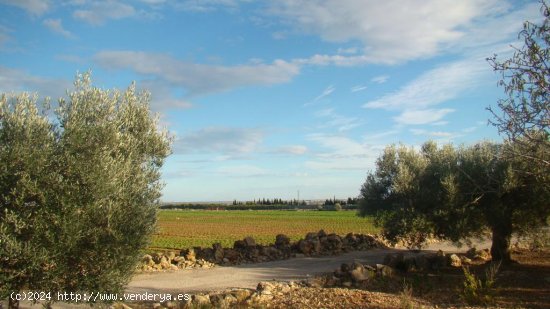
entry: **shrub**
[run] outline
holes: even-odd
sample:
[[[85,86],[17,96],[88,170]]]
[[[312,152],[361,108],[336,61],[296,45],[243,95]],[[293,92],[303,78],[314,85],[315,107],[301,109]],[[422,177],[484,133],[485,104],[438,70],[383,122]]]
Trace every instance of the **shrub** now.
[[[140,249],[145,247],[154,229],[158,200],[160,196],[160,169],[170,150],[170,137],[157,129],[157,119],[151,117],[148,106],[149,97],[147,93],[137,93],[133,84],[125,91],[108,91],[92,87],[89,73],[77,76],[74,92],[68,93],[68,100],[60,99],[58,108],[54,110],[47,104],[38,107],[37,97],[24,94],[13,96],[1,95],[0,103],[0,298],[5,298],[10,292],[24,289],[53,292],[100,292],[119,293],[129,280],[137,262]]]
[[[463,270],[465,278],[463,284],[463,289],[460,297],[468,304],[480,304],[487,305],[492,303],[495,293],[494,285],[496,277],[501,263],[491,263],[485,273],[485,280],[478,279],[474,274],[470,272],[468,267],[463,267]]]

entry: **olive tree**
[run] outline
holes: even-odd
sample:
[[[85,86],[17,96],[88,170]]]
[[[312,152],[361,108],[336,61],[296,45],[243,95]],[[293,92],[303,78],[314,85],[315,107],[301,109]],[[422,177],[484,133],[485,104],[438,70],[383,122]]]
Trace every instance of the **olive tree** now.
[[[376,170],[369,174],[361,189],[360,216],[374,215],[376,224],[383,227],[383,233],[392,242],[404,240],[409,247],[420,247],[428,236],[459,242],[491,232],[492,238],[491,252],[494,260],[510,261],[510,239],[513,233],[545,224],[550,212],[548,205],[549,193],[546,186],[538,181],[536,175],[516,172],[525,167],[526,161],[519,158],[512,158],[504,153],[504,145],[485,142],[468,147],[454,147],[450,144],[439,148],[434,142],[427,142],[419,150],[403,146],[388,146],[376,162]]]
[[[158,128],[158,119],[152,116],[149,110],[149,95],[144,92],[137,92],[133,83],[126,91],[100,89],[92,86],[89,73],[76,77],[74,90],[68,93],[67,99],[60,99],[55,111],[47,104],[39,106],[36,96],[20,95],[2,95],[0,105],[0,298],[6,298],[10,292],[27,289],[54,292],[120,292],[133,273],[141,250],[146,246],[155,226],[156,210],[160,195],[160,168],[170,152],[170,136]]]
[[[546,1],[541,1],[542,20],[539,24],[527,21],[523,24],[523,29],[518,36],[523,42],[522,47],[513,47],[514,51],[512,57],[503,61],[499,61],[496,55],[487,60],[496,72],[501,74],[499,85],[503,87],[508,97],[498,101],[498,109],[488,108],[494,117],[490,122],[503,134],[517,145],[507,150],[511,155],[520,156],[532,162],[531,166],[538,165],[536,172],[550,173],[550,160],[540,155],[550,152],[550,52],[550,10]]]

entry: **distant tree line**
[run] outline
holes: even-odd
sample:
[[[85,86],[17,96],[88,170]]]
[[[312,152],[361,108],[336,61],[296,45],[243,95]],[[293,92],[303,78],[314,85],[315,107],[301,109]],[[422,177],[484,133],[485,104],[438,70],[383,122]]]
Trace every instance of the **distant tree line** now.
[[[343,206],[350,205],[356,205],[358,202],[358,198],[354,198],[348,197],[348,199],[346,200],[337,200],[336,198],[330,199],[326,199],[323,205],[326,206],[334,206],[337,204],[339,204]]]
[[[247,201],[245,202],[234,200],[232,205],[297,205],[307,205],[307,204],[304,200],[300,201],[296,199],[288,200],[283,200],[279,198],[269,199],[262,198],[257,200],[255,199],[252,201]]]
[[[207,210],[348,210],[357,209],[358,199],[349,197],[348,200],[328,199],[323,203],[307,203],[305,200],[299,201],[297,199],[285,200],[279,198],[269,199],[264,198],[251,201],[243,201],[233,200],[231,204],[219,203],[202,203],[198,204],[192,203],[172,203],[159,206],[159,209],[172,209]]]

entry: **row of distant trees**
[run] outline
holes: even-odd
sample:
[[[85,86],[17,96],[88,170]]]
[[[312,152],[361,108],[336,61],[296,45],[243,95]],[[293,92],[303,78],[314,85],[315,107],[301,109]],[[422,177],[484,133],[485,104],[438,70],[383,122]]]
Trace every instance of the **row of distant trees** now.
[[[356,205],[358,202],[358,198],[354,198],[348,197],[348,199],[346,200],[337,200],[336,198],[330,199],[326,199],[323,205],[326,206],[334,206],[337,204],[339,204],[343,206],[348,205]]]
[[[286,205],[299,206],[297,205],[303,206],[308,204],[305,200],[298,201],[297,199],[285,200],[279,198],[269,199],[262,198],[257,200],[255,199],[252,201],[248,201],[242,202],[244,201],[233,200],[232,205],[236,206],[237,205],[251,205],[249,206],[258,205]],[[358,198],[347,197],[347,200],[340,200],[335,198],[331,199],[326,199],[322,205],[329,206],[333,206],[337,204],[337,203],[343,206],[346,205],[356,205],[358,201]]]
[[[249,206],[256,205],[290,205],[295,206],[300,205],[304,205],[308,204],[304,200],[300,201],[296,199],[288,200],[284,200],[279,198],[269,199],[262,198],[257,200],[255,199],[252,201],[244,201],[246,202],[234,200],[231,205],[251,205]]]

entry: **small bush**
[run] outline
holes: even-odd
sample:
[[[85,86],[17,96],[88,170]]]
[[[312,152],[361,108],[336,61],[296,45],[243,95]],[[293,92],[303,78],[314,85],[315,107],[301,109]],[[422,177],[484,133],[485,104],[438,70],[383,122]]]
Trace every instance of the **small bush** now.
[[[460,297],[468,304],[478,304],[487,305],[493,302],[495,291],[494,287],[496,275],[500,267],[500,263],[492,263],[485,272],[485,279],[483,280],[476,277],[475,274],[471,273],[468,267],[463,267],[463,270],[465,277],[463,284],[463,289]]]
[[[412,285],[408,284],[405,281],[403,284],[403,290],[399,293],[400,303],[400,308],[407,309],[412,309],[416,308],[415,304],[412,298],[413,292]]]

